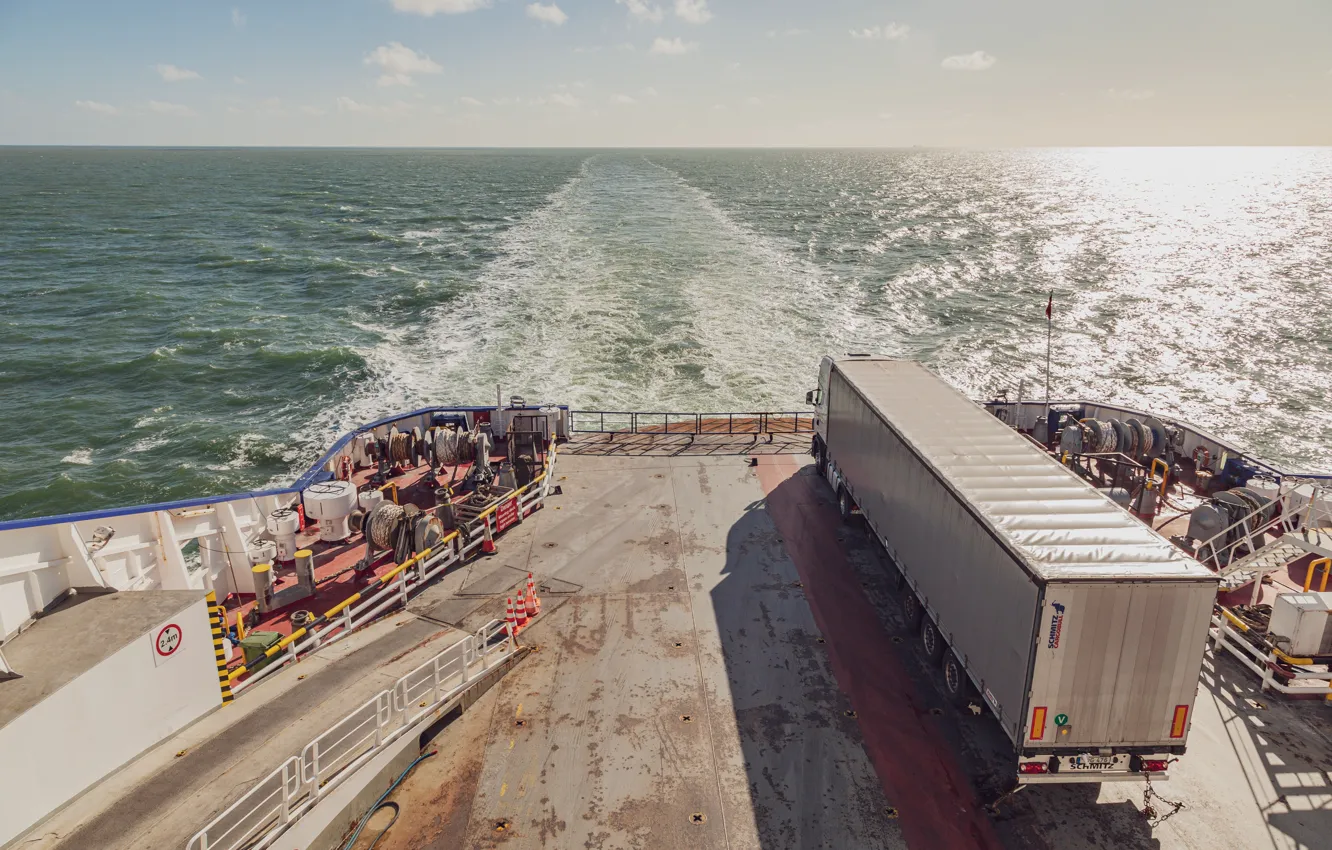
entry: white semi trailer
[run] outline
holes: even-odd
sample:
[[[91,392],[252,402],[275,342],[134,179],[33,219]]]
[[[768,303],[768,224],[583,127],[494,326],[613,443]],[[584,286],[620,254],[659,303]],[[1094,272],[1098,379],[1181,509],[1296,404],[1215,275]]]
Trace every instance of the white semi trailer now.
[[[916,362],[864,356],[823,359],[817,389],[807,399],[816,405],[814,451],[818,466],[837,493],[844,517],[860,512],[900,572],[901,605],[926,657],[940,664],[946,689],[958,701],[982,698],[1014,744],[1016,779],[1023,784],[1166,778],[1169,763],[1185,749],[1209,622],[1218,586],[1217,577],[1019,434]]]

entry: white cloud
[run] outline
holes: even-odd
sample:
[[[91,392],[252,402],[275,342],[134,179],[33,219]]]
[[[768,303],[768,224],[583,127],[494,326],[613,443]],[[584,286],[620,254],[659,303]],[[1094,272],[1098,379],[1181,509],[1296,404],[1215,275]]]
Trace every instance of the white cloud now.
[[[730,63],[726,67],[726,71],[731,72],[737,71],[741,67],[741,63],[739,61]]]
[[[894,114],[890,112],[878,112],[878,118],[882,120],[891,120],[894,116]]]
[[[78,100],[75,103],[76,107],[100,114],[105,114],[110,115],[115,114],[119,111],[112,105],[96,101]]]
[[[644,0],[616,0],[617,4],[623,5],[628,9],[630,16],[636,20],[653,23],[660,23],[664,18],[664,12],[660,7],[649,3]]]
[[[365,113],[373,111],[373,107],[358,102],[348,97],[339,97],[336,101],[338,112]]]
[[[484,105],[482,101],[472,97],[464,96],[458,99],[459,103],[465,106],[474,107],[479,107]]]
[[[1125,101],[1143,101],[1155,97],[1155,92],[1152,90],[1136,90],[1132,89],[1126,90],[1111,89],[1106,93],[1110,98]]]
[[[947,70],[968,71],[984,71],[994,66],[997,61],[995,57],[983,51],[978,50],[970,54],[955,55],[946,58],[941,62],[941,67]]]
[[[317,107],[308,105],[300,106],[300,112],[306,115],[313,116],[320,116],[324,115],[326,111],[324,109]]]
[[[170,115],[181,117],[192,117],[197,114],[190,108],[184,105],[153,100],[149,102],[148,106],[150,110],[159,114]]]
[[[438,14],[458,14],[470,12],[489,7],[492,0],[392,0],[393,7],[398,11],[416,14],[429,17]]]
[[[898,41],[905,40],[911,31],[909,25],[891,22],[883,26],[874,26],[850,31],[852,38],[862,40],[875,40]]]
[[[756,96],[751,96],[746,99],[746,104],[753,106],[762,105],[762,99]]]
[[[171,64],[159,64],[155,66],[156,72],[161,76],[164,81],[171,82],[176,82],[189,80],[200,79],[200,75],[196,72],[191,70],[180,68]]]
[[[657,97],[658,93],[656,89],[652,87],[647,87],[642,90],[641,95],[645,97]]]
[[[797,28],[790,28],[784,31],[780,31],[773,29],[766,32],[767,38],[788,37],[794,37],[807,34],[808,30]],[[856,31],[852,31],[854,36]]]
[[[247,20],[246,15],[239,10],[239,8],[233,7],[231,10],[231,18],[233,26],[237,29],[243,29]]]
[[[696,50],[699,46],[694,42],[684,42],[680,38],[668,39],[661,37],[657,37],[650,48],[649,53],[657,55],[680,55]]]
[[[631,96],[623,94],[615,94],[610,98],[610,102],[614,104],[627,105],[632,105],[637,103],[637,100]]]
[[[578,98],[571,94],[566,92],[556,92],[548,97],[539,99],[538,103],[546,103],[571,108],[576,108],[582,103]]]
[[[233,76],[233,83],[237,85],[246,85],[246,80],[239,76]]]
[[[675,0],[674,12],[676,16],[688,23],[697,24],[703,24],[710,20],[713,16],[711,12],[707,7],[707,0]]]
[[[443,67],[426,56],[396,41],[377,48],[366,56],[363,62],[367,65],[377,65],[385,72],[377,79],[380,86],[403,85],[408,86],[413,85],[413,75],[427,73],[440,73]]]
[[[526,7],[527,16],[559,27],[568,20],[568,15],[555,4],[543,4],[539,2],[533,2]]]

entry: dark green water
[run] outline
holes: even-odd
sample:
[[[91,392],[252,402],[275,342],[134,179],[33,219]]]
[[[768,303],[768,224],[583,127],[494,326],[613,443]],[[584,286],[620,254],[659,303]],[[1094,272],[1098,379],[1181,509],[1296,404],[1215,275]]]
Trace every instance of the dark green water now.
[[[972,394],[1043,381],[1045,294],[1055,289],[1054,393],[1104,398],[1180,415],[1284,463],[1326,470],[1332,460],[1332,149],[947,151],[599,152],[0,149],[0,469],[0,518],[241,490],[291,478],[339,432],[376,416],[428,403],[483,403],[503,392],[599,409],[798,409],[822,353],[867,350],[921,357]]]

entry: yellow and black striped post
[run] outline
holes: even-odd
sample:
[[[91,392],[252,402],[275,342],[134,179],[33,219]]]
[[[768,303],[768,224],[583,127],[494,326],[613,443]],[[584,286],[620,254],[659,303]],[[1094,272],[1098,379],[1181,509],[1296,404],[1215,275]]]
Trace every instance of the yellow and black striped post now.
[[[223,644],[226,620],[224,609],[216,604],[216,593],[210,590],[207,595],[207,599],[212,637],[219,677],[219,681],[223,706],[229,703],[234,699],[231,689],[226,657]]]

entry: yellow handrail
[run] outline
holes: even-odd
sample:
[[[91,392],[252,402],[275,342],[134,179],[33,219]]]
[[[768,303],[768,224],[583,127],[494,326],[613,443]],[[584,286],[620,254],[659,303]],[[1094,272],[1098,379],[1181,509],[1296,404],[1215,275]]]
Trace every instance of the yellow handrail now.
[[[1302,591],[1307,592],[1311,589],[1313,578],[1319,568],[1322,567],[1323,577],[1320,585],[1319,592],[1326,592],[1330,575],[1332,575],[1332,558],[1323,558],[1312,562],[1309,566],[1305,582]]]
[[[1159,482],[1159,489],[1157,492],[1164,495],[1166,491],[1166,484],[1169,472],[1169,466],[1162,458],[1153,458],[1149,474],[1148,488],[1151,489],[1152,479],[1157,473],[1157,466],[1159,463],[1161,468]]]

